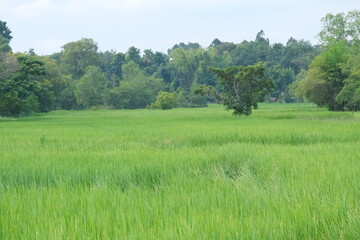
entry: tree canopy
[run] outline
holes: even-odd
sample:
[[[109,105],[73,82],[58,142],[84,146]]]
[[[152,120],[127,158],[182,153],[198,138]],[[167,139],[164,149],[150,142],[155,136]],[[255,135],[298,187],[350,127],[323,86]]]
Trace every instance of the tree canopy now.
[[[258,107],[258,102],[264,100],[264,96],[272,90],[273,86],[273,81],[265,76],[265,66],[262,62],[245,67],[243,66],[232,66],[224,69],[216,68],[210,68],[219,78],[219,83],[222,87],[222,91],[220,93],[216,92],[211,88],[203,87],[199,92],[203,94],[213,95],[213,97],[225,105],[227,109],[232,110],[234,115],[250,115],[252,112],[252,108],[257,109]]]
[[[360,94],[359,64],[360,42],[360,11],[353,10],[347,13],[332,14],[328,14],[322,19],[323,25],[323,30],[319,33],[319,37],[322,43],[323,52],[318,56],[313,59],[305,76],[299,83],[295,93],[299,96],[303,96],[320,106],[324,106],[331,110],[339,111],[348,110],[355,110],[360,109],[359,92]]]
[[[310,101],[333,110],[360,110],[359,90],[360,18],[360,12],[355,10],[347,13],[327,14],[322,20],[323,28],[319,35],[320,45],[313,45],[307,41],[290,37],[286,43],[272,43],[262,29],[255,35],[253,40],[248,40],[238,43],[222,41],[216,37],[207,48],[195,42],[175,44],[166,54],[148,49],[142,50],[134,46],[129,47],[127,51],[123,53],[112,50],[101,52],[96,41],[90,38],[85,38],[65,44],[61,51],[47,56],[39,56],[32,50],[26,53],[13,53],[10,48],[11,32],[6,23],[0,20],[0,116],[20,116],[36,112],[44,112],[56,109],[86,109],[96,107],[116,109],[130,108],[143,108],[156,101],[157,96],[165,96],[165,92],[176,96],[176,101],[179,107],[204,107],[209,102],[222,102],[236,114],[249,114],[257,106],[257,101],[268,100],[284,103],[298,101]]]

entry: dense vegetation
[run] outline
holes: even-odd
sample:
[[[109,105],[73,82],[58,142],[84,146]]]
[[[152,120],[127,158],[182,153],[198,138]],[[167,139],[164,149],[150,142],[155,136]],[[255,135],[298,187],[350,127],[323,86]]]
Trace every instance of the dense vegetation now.
[[[305,96],[311,101],[321,106],[325,106],[330,110],[350,110],[354,111],[360,109],[360,66],[359,62],[360,58],[360,11],[352,11],[345,14],[341,13],[336,15],[328,14],[323,20],[324,29],[320,32],[319,36],[324,48],[323,52],[313,60],[309,67],[308,71],[304,73],[303,78],[299,83],[296,93],[300,96]]]
[[[360,106],[360,77],[359,73],[360,33],[360,12],[355,10],[347,13],[329,14],[322,19],[323,29],[319,34],[320,45],[312,46],[309,42],[290,38],[286,44],[276,43],[271,44],[262,30],[257,34],[254,41],[244,41],[240,43],[224,42],[216,39],[205,49],[197,43],[177,44],[166,53],[157,52],[147,49],[142,52],[135,47],[130,47],[126,53],[111,51],[99,52],[97,44],[93,39],[84,38],[78,41],[65,44],[61,52],[46,56],[37,56],[33,50],[26,53],[13,53],[9,45],[12,38],[10,30],[5,22],[0,21],[0,116],[21,116],[36,112],[46,112],[57,109],[89,109],[93,108],[126,109],[144,108],[154,103],[159,92],[176,93],[176,106],[185,107],[204,107],[210,99],[194,93],[202,86],[213,88],[218,92],[223,93],[224,87],[209,67],[223,69],[231,66],[244,67],[255,65],[261,62],[266,66],[265,77],[273,81],[273,92],[260,98],[278,102],[290,102],[307,100],[332,110],[358,110]],[[246,99],[241,104],[252,100]]]
[[[325,109],[309,105],[286,104],[263,104],[250,118],[235,118],[216,105],[200,109],[174,109],[170,111],[127,110],[113,111],[59,111],[18,119],[1,119],[0,126],[0,239],[302,239],[360,239],[359,164],[360,115],[343,112],[330,112]]]
[[[223,42],[216,39],[206,48],[201,47],[198,43],[177,44],[166,53],[157,52],[147,49],[142,52],[135,47],[130,47],[126,53],[111,51],[99,52],[97,44],[93,39],[86,38],[66,44],[62,47],[62,51],[48,56],[37,56],[32,49],[26,53],[12,53],[9,45],[11,38],[11,32],[5,23],[1,21],[0,30],[1,39],[0,56],[0,116],[21,116],[33,112],[45,112],[57,109],[86,109],[97,108],[126,109],[143,108],[155,102],[157,95],[161,90],[167,92],[176,92],[178,107],[198,107],[207,106],[208,98],[194,94],[199,85],[215,86],[220,92],[222,88],[218,83],[216,76],[210,71],[208,67],[223,68],[231,66],[247,66],[262,62],[266,65],[266,76],[275,82],[273,94],[267,96],[282,102],[294,102],[294,96],[290,94],[289,85],[295,81],[297,76],[302,70],[306,70],[313,58],[319,53],[319,48],[303,40],[289,39],[286,45],[279,43],[270,44],[263,31],[259,32],[254,41],[244,41],[240,43]]]

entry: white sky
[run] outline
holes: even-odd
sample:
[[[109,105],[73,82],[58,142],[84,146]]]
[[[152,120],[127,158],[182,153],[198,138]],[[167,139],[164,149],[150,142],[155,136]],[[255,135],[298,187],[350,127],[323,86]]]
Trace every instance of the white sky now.
[[[37,54],[49,54],[61,51],[61,46],[69,42],[78,40],[84,37],[94,39],[98,44],[101,51],[114,50],[125,53],[129,47],[134,46],[143,50],[148,49],[165,52],[176,43],[198,42],[204,47],[208,47],[215,38],[225,41],[239,43],[245,40],[253,40],[259,31],[263,30],[272,43],[278,42],[285,43],[291,37],[308,40],[313,44],[317,44],[316,34],[321,30],[321,18],[330,13],[348,12],[355,9],[360,10],[360,0],[0,0],[0,20],[5,21],[12,32],[13,39],[11,43],[14,52],[24,52],[33,48]]]

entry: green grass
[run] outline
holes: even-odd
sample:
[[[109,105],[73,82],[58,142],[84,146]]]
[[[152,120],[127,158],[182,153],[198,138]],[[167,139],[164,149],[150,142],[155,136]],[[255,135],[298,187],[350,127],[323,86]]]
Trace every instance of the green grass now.
[[[0,119],[0,239],[340,239],[360,239],[360,114],[331,112],[309,105],[262,104],[250,117],[235,117],[221,107],[215,105],[201,109],[175,109],[164,111],[138,110],[104,111],[59,111],[21,119]]]

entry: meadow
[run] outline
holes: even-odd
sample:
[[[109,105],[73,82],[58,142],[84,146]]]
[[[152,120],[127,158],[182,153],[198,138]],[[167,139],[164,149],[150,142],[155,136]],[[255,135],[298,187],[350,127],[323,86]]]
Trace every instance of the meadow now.
[[[59,111],[18,119],[0,119],[0,239],[217,239],[360,239],[360,113],[332,112],[307,104],[262,104],[251,116],[234,117],[222,107],[215,105],[200,109],[92,111]]]

